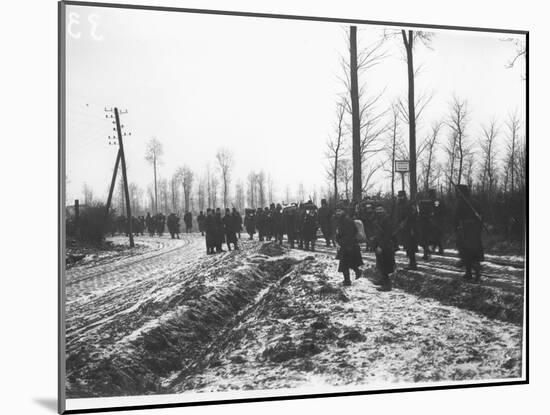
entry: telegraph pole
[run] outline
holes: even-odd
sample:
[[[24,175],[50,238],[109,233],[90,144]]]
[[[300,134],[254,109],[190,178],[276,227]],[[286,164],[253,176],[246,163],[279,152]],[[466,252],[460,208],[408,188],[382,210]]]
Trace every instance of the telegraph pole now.
[[[119,116],[119,110],[115,106],[114,110],[118,139],[121,165],[125,195],[128,224],[129,237],[130,243],[130,247],[134,247],[131,210],[129,193],[127,177],[125,157],[123,143],[120,121]]]
[[[119,165],[121,158],[121,153],[120,148],[118,152],[117,151],[117,156],[113,173],[110,188],[106,206],[105,217],[105,219],[107,219],[109,214],[110,207],[115,184]]]
[[[116,128],[112,128],[118,133],[116,137],[109,136],[109,139],[117,139],[119,147],[113,173],[106,207],[105,218],[107,219],[115,185],[119,164],[121,164],[126,208],[127,213],[128,229],[130,247],[134,247],[133,229],[130,199],[128,186],[126,165],[123,142],[123,136],[127,133],[122,133],[122,129],[124,126],[120,124],[120,119],[119,114],[124,114],[128,111],[120,112],[115,106],[114,110],[105,108],[105,112],[114,112],[115,121],[112,122],[116,125]],[[113,118],[113,115],[106,115],[106,118]]]

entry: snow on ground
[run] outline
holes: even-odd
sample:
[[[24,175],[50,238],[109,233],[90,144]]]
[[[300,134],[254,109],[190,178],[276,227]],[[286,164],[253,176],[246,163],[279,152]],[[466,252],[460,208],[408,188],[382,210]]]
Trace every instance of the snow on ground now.
[[[333,251],[327,250],[317,253],[292,250],[254,241],[241,241],[242,250],[206,256],[203,237],[185,234],[180,243],[143,237],[150,249],[131,257],[121,256],[81,271],[76,266],[67,277],[67,397],[114,396],[242,389],[270,389],[324,386],[360,385],[366,387],[388,383],[511,378],[521,376],[521,313],[517,309],[523,302],[522,279],[520,273],[503,271],[500,280],[487,280],[481,287],[464,283],[444,263],[412,272],[398,271],[394,278],[397,288],[390,292],[379,293],[367,278],[356,279],[351,287],[343,287]],[[364,255],[368,265],[372,265],[372,257]]]
[[[221,391],[237,389],[278,389],[304,387],[319,384],[335,386],[381,384],[387,383],[511,378],[521,376],[521,326],[488,319],[476,313],[445,305],[398,290],[382,294],[365,278],[354,281],[352,287],[343,287],[333,259],[323,255],[314,255],[313,259],[305,261],[292,272],[290,280],[285,284],[276,288],[235,328],[233,332],[206,361],[208,366],[173,387],[175,392],[196,391]],[[303,259],[306,254],[293,252],[291,256]]]

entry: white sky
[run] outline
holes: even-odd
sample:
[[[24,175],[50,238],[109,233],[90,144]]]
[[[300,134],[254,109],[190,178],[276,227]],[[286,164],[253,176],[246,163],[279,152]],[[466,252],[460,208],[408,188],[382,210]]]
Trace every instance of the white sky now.
[[[128,109],[121,122],[132,135],[124,139],[129,179],[145,190],[152,181],[152,169],[144,159],[146,143],[154,136],[163,143],[165,154],[159,176],[169,178],[180,165],[187,164],[199,175],[208,163],[215,168],[215,151],[223,145],[231,148],[235,158],[234,181],[245,178],[249,171],[262,169],[273,176],[279,198],[288,184],[294,193],[301,181],[308,191],[326,186],[325,155],[326,140],[334,129],[336,96],[342,92],[340,56],[347,55],[346,26],[331,23],[298,21],[68,6],[67,21],[74,21],[67,36],[67,152],[68,202],[81,197],[82,186],[85,182],[93,188],[95,197],[106,197],[117,149],[107,144],[113,125],[105,117],[104,106]],[[514,109],[523,117],[525,112],[525,83],[521,79],[523,65],[507,70],[504,65],[514,56],[514,44],[499,40],[508,35],[445,31],[438,31],[432,42],[432,50],[419,46],[415,52],[415,64],[423,66],[416,82],[417,93],[432,92],[434,96],[419,126],[419,139],[432,121],[446,116],[452,93],[467,99],[471,114],[470,135],[473,142],[479,137],[480,125],[495,117],[501,121]],[[386,106],[396,97],[407,93],[406,65],[402,58],[402,44],[399,37],[387,43],[389,57],[359,80],[372,94],[386,88],[382,106]],[[377,39],[382,29],[359,27],[359,44],[366,45]],[[387,178],[380,174],[378,187],[385,189],[389,186]],[[94,31],[89,19],[97,23]]]

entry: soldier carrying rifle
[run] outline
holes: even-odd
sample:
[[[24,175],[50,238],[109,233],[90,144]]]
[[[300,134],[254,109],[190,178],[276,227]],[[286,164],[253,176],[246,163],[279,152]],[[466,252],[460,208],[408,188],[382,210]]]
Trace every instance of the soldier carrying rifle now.
[[[472,282],[480,282],[481,264],[484,259],[484,253],[482,243],[481,234],[484,227],[479,210],[472,200],[470,190],[467,186],[459,184],[457,185],[450,181],[455,187],[457,198],[454,220],[454,224],[456,235],[456,242],[459,255],[462,264],[465,268],[466,272],[463,278],[467,281],[472,281],[472,269],[475,275]]]

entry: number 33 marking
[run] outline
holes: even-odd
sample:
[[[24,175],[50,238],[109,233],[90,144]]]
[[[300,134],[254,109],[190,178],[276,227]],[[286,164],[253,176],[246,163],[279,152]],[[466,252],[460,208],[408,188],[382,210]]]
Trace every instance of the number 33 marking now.
[[[69,15],[68,28],[67,26],[68,34],[73,38],[78,39],[81,37],[82,33],[73,27],[80,25],[80,17],[78,13],[72,12]],[[99,15],[95,14],[88,15],[88,21],[90,25],[90,33],[91,37],[95,40],[100,41],[104,39],[103,35],[97,34],[97,29],[99,25]]]

